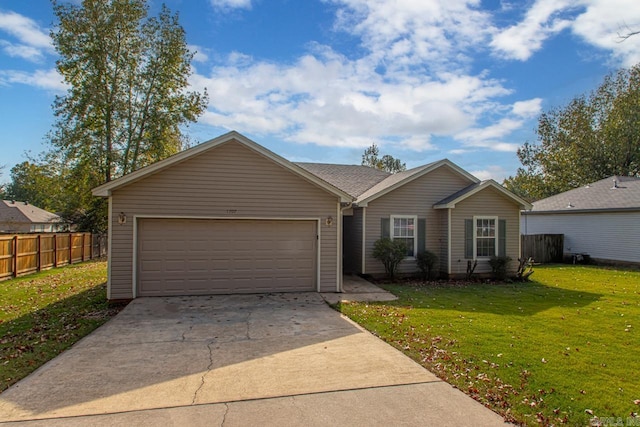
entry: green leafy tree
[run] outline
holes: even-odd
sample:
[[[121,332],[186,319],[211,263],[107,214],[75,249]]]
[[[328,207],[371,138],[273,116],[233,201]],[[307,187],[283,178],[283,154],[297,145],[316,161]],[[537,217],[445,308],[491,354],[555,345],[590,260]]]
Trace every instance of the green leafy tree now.
[[[61,194],[74,196],[65,198],[64,212],[81,223],[81,228],[94,230],[104,228],[107,210],[104,201],[95,201],[89,191],[94,187],[179,152],[187,143],[180,130],[197,120],[206,108],[207,94],[187,90],[193,55],[187,48],[185,34],[176,15],[163,6],[158,16],[148,17],[148,0],[84,0],[79,4],[52,0],[54,12],[58,21],[51,33],[53,44],[59,55],[57,69],[68,86],[66,94],[55,99],[53,106],[56,120],[49,135],[52,148],[48,155],[59,157],[64,167],[50,174],[65,182]]]
[[[91,186],[105,182],[176,153],[182,149],[183,142],[180,127],[196,120],[206,107],[207,94],[187,91],[193,53],[187,49],[184,31],[177,19],[164,5],[158,17],[148,17],[147,0],[84,0],[81,5],[53,0],[54,12],[59,21],[51,34],[55,48],[60,56],[56,67],[69,87],[65,95],[57,98],[54,103],[56,121],[51,136],[52,145],[63,152],[73,166],[89,176]],[[89,173],[87,169],[98,170],[98,174]]]
[[[534,143],[526,142],[517,152],[522,167],[518,169],[516,175],[506,179],[504,185],[512,191],[530,200],[538,200],[613,175],[640,176],[640,64],[628,69],[623,69],[606,77],[601,85],[587,96],[578,96],[562,108],[555,108],[540,115],[536,132],[538,141]]]
[[[90,185],[87,176],[83,175],[79,169],[67,166],[63,158],[52,151],[41,154],[38,158],[32,158],[15,166],[11,170],[11,181],[7,187],[6,197],[15,200],[26,201],[41,208],[61,215],[66,220],[75,224],[80,231],[107,232],[107,210],[108,204],[106,200],[93,197],[87,189]]]
[[[64,208],[62,181],[59,177],[56,169],[56,165],[49,163],[39,163],[34,159],[30,159],[14,166],[10,171],[11,181],[7,186],[6,191],[6,197],[12,200],[27,201],[34,205],[46,210],[54,212],[61,212]]]
[[[379,158],[379,149],[376,144],[374,144],[365,150],[362,156],[362,165],[386,171],[392,173],[402,172],[406,170],[406,164],[395,158],[389,155],[385,155]]]

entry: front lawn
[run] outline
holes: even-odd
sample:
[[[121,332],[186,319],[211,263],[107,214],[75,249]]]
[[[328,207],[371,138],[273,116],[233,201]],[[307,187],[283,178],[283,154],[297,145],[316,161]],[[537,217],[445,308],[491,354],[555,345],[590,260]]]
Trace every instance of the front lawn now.
[[[27,375],[63,351],[115,315],[122,306],[109,306],[106,299],[106,261],[91,261],[0,282],[0,392]]]
[[[458,388],[511,420],[530,425],[589,425],[594,415],[610,425],[640,425],[640,418],[630,418],[640,411],[640,278],[640,272],[581,266],[554,265],[537,268],[530,283],[498,284],[438,284],[382,285],[400,297],[398,301],[382,303],[347,303],[339,307],[342,312]]]

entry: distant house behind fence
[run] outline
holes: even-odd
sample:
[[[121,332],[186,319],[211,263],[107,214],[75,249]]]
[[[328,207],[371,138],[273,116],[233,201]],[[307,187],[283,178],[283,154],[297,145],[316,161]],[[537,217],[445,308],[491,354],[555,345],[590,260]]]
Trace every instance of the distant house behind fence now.
[[[39,233],[69,231],[69,225],[58,215],[35,206],[26,201],[2,200],[0,203],[0,232],[9,233]]]

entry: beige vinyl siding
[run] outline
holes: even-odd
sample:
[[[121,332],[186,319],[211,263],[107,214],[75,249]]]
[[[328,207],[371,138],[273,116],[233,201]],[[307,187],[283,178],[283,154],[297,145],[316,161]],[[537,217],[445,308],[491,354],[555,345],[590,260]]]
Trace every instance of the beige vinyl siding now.
[[[337,258],[337,223],[326,226],[325,219],[330,216],[335,217],[339,199],[236,141],[230,141],[115,191],[112,196],[113,216],[111,220],[112,233],[111,262],[111,299],[132,298],[133,256],[133,215],[148,217],[217,218],[320,219],[319,233],[321,237],[319,273],[321,291],[335,291],[337,286],[336,280]],[[127,215],[127,224],[119,225],[117,218],[121,211]]]
[[[497,216],[499,220],[506,219],[506,255],[512,258],[509,269],[512,273],[516,271],[519,255],[519,206],[495,189],[489,187],[460,202],[452,210],[451,218],[452,224],[452,275],[462,275],[466,273],[467,261],[465,257],[465,219],[471,219],[475,216]],[[475,273],[486,273],[491,272],[488,262],[484,260],[478,262]]]
[[[388,218],[392,215],[415,215],[426,220],[426,232],[425,249],[432,251],[440,256],[442,232],[441,221],[438,211],[433,209],[434,204],[472,183],[445,165],[438,168],[400,187],[369,203],[366,209],[365,273],[376,275],[385,273],[381,262],[372,256],[374,242],[381,237],[381,218]],[[414,260],[405,260],[400,265],[399,273],[412,273],[418,271]],[[442,262],[442,257],[438,262]]]

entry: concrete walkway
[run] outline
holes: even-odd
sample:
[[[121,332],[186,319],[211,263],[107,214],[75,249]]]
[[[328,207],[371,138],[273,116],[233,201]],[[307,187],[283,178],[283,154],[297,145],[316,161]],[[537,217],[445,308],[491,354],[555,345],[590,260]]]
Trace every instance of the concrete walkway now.
[[[321,293],[322,297],[330,304],[335,304],[339,302],[347,302],[351,301],[355,302],[368,301],[392,301],[397,299],[396,296],[386,291],[362,278],[356,275],[345,275],[343,278],[343,293]]]
[[[0,395],[0,424],[21,426],[128,426],[271,425],[275,426],[380,425],[496,426],[504,424],[499,416],[439,379],[402,354],[334,311],[315,293],[159,298],[137,298],[116,317],[70,349]]]

